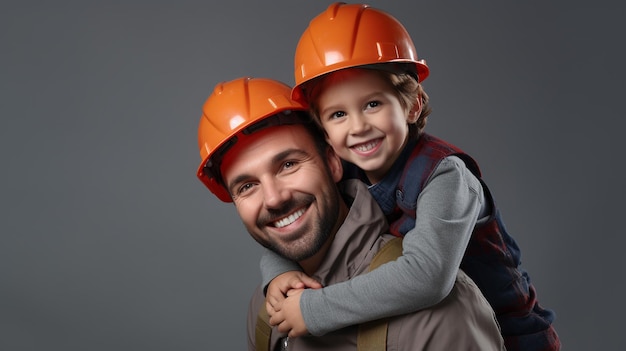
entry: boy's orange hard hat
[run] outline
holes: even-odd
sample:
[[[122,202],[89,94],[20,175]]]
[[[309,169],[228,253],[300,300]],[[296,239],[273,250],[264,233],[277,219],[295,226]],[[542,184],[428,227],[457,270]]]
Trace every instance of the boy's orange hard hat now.
[[[301,36],[296,48],[294,65],[295,85],[292,91],[292,98],[299,101],[303,99],[302,88],[303,84],[319,76],[338,70],[351,67],[384,63],[414,63],[415,71],[420,82],[427,78],[429,74],[429,69],[424,60],[419,60],[412,40],[406,29],[396,18],[385,12],[365,4],[349,4],[338,2],[330,5],[325,11],[314,18]]]
[[[242,77],[230,81],[217,84],[203,106],[203,113],[200,119],[198,130],[198,144],[201,160],[200,164],[197,170],[197,177],[211,192],[224,202],[232,202],[232,198],[222,182],[219,173],[219,162],[230,146],[245,139],[245,136],[262,127],[258,122],[265,121],[269,122],[269,117],[277,117],[271,120],[273,124],[289,124],[298,122],[294,117],[290,116],[290,111],[302,111],[306,110],[305,106],[290,99],[291,88],[282,82],[265,78]]]

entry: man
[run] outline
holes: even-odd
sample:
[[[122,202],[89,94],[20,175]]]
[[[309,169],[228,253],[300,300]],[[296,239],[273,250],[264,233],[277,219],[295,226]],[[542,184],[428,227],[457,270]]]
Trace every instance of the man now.
[[[309,117],[304,106],[290,99],[290,88],[282,83],[267,79],[240,78],[229,82],[218,84],[204,106],[199,128],[199,145],[202,161],[197,173],[200,180],[222,201],[233,202],[248,232],[260,244],[297,263],[304,272],[318,280],[326,289],[366,272],[377,253],[395,237],[388,234],[385,218],[363,183],[355,180],[339,183],[343,173],[341,160],[325,142],[323,133]],[[503,343],[493,311],[472,281],[463,272],[459,272],[453,290],[445,300],[431,308],[386,319],[381,349],[414,350],[503,350]],[[347,327],[318,337],[308,336],[289,338],[275,327],[268,336],[269,350],[346,350],[357,350],[358,340],[368,340],[360,325]],[[264,339],[255,335],[259,311],[264,311],[264,296],[260,285],[251,299],[248,321],[249,350],[265,349]],[[372,286],[371,289],[385,289],[385,286]]]

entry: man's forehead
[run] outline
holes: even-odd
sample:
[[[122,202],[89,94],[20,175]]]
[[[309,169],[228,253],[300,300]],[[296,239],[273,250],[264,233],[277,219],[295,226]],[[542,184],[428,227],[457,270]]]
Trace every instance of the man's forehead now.
[[[230,156],[256,150],[262,145],[265,145],[272,141],[280,141],[283,143],[278,143],[273,147],[280,148],[281,144],[290,143],[303,146],[304,147],[314,146],[313,138],[304,126],[299,124],[294,125],[282,125],[269,127],[246,136],[241,136],[240,139],[232,150],[234,152],[230,152],[225,156]]]
[[[270,127],[242,137],[223,157],[221,170],[223,175],[225,175],[225,170],[233,164],[242,158],[260,160],[261,158],[268,159],[288,149],[297,149],[306,150],[311,152],[315,152],[315,143],[313,138],[304,126],[297,124],[293,125],[283,125]]]

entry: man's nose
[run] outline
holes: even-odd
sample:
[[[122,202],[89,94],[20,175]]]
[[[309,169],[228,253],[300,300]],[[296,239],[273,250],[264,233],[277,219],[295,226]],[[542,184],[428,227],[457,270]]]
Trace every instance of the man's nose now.
[[[277,208],[281,207],[284,202],[289,200],[291,195],[290,191],[278,180],[273,178],[265,181],[262,187],[263,189],[264,203],[267,208]]]

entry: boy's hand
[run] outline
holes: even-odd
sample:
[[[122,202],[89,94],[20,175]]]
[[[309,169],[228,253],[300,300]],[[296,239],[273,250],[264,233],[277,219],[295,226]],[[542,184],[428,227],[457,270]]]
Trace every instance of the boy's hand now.
[[[296,337],[309,334],[300,309],[300,299],[303,289],[291,289],[288,293],[286,298],[276,306],[277,309],[270,319],[270,325],[277,325],[280,332],[288,333],[288,337]]]
[[[275,312],[276,314],[276,308],[285,298],[290,290],[292,289],[315,288],[313,289],[322,288],[321,284],[301,271],[289,271],[279,275],[272,280],[268,286],[266,294],[266,308],[269,315],[271,318]]]

